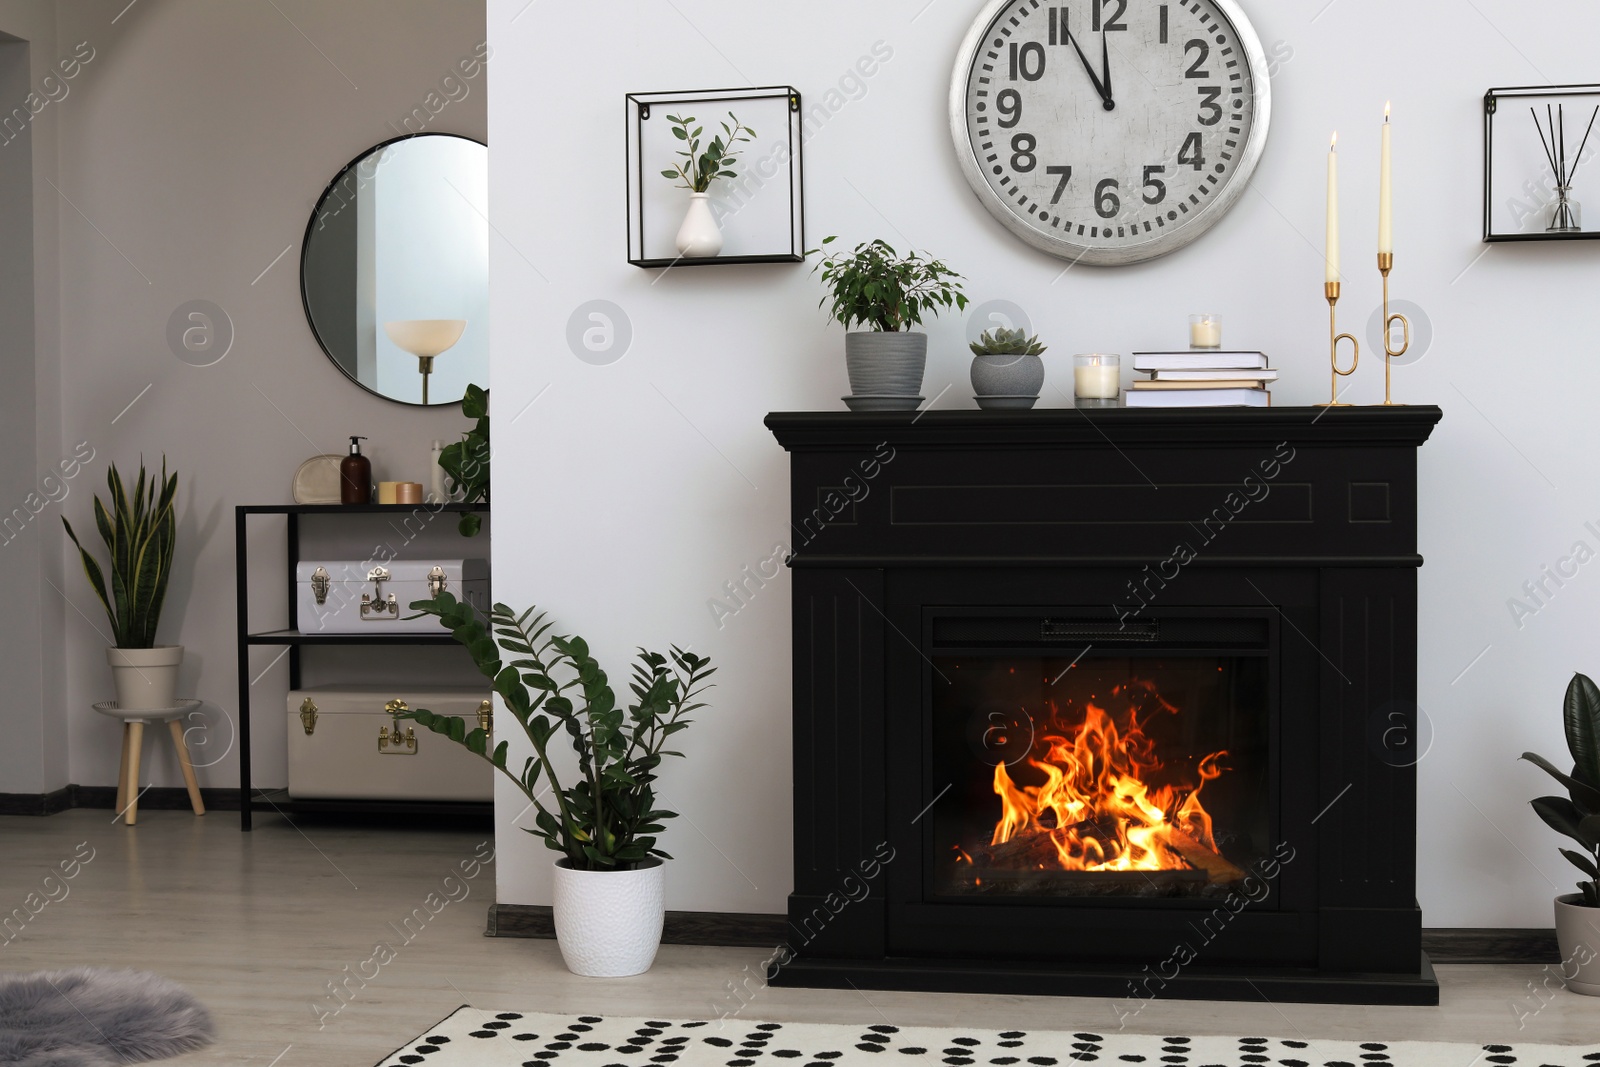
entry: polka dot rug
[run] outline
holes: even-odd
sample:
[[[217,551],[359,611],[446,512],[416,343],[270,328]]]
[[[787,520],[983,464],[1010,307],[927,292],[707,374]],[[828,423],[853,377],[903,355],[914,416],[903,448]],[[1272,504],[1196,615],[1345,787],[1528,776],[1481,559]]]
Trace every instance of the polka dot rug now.
[[[852,1026],[808,1023],[774,1023],[732,1018],[718,1021],[671,1021],[589,1015],[577,1016],[485,1011],[464,1007],[380,1063],[379,1067],[828,1067],[1124,1067],[1558,1067],[1600,1067],[1600,1045],[1585,1046],[1314,1040],[1260,1037],[1154,1036],[1085,1031],[983,1030],[893,1026],[885,1023]]]

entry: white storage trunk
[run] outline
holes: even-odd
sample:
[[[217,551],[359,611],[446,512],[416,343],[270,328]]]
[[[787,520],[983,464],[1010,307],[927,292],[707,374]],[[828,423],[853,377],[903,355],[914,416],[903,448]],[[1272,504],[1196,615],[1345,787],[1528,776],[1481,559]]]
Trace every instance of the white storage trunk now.
[[[364,686],[338,685],[291,691],[288,696],[287,736],[289,794],[295,799],[358,799],[472,801],[492,801],[494,768],[456,743],[410,720],[396,722],[390,710],[427,710],[464,719],[469,731],[480,724],[480,713],[491,697],[487,690],[409,686],[379,689]]]
[[[434,598],[441,590],[471,604],[482,613],[489,611],[488,563],[481,559],[449,560],[338,561],[300,561],[296,573],[296,619],[299,632],[313,634],[445,633],[440,621],[431,615],[412,619],[411,603]]]

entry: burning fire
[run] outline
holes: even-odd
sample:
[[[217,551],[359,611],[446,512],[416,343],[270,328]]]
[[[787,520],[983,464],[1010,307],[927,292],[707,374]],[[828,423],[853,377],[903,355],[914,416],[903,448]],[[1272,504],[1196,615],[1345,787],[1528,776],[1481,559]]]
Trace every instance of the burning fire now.
[[[995,766],[993,785],[1003,809],[992,836],[985,866],[1094,872],[1127,871],[1203,870],[1215,881],[1231,880],[1239,870],[1220,855],[1213,837],[1212,818],[1199,799],[1205,783],[1222,775],[1225,750],[1208,754],[1195,765],[1199,780],[1155,785],[1161,777],[1171,778],[1132,709],[1123,731],[1103,708],[1088,702],[1084,721],[1067,736],[1044,734],[1026,763],[1045,777],[1041,785],[1018,785],[1003,762]],[[1179,710],[1161,700],[1167,712]]]

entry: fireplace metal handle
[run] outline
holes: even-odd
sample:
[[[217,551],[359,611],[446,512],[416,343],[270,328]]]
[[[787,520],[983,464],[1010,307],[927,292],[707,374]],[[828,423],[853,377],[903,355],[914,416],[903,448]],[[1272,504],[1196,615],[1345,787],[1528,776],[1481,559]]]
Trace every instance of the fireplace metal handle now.
[[[1098,620],[1057,620],[1048,618],[1041,621],[1041,640],[1061,642],[1073,641],[1100,642],[1118,641],[1125,642],[1154,642],[1160,639],[1160,620],[1137,620],[1122,623]]]

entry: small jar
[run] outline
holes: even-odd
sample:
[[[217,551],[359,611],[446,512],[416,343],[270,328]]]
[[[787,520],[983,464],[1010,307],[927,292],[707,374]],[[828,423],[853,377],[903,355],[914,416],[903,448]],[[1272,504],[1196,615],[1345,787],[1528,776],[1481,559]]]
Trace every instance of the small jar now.
[[[1121,360],[1118,354],[1081,354],[1074,356],[1074,377],[1076,404],[1078,408],[1103,407],[1115,407],[1119,405],[1121,390]]]
[[[1189,319],[1190,329],[1190,347],[1197,349],[1220,349],[1222,345],[1222,325],[1219,315],[1206,313],[1191,315]]]

